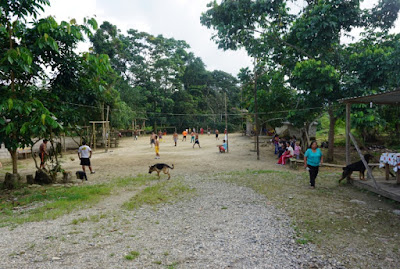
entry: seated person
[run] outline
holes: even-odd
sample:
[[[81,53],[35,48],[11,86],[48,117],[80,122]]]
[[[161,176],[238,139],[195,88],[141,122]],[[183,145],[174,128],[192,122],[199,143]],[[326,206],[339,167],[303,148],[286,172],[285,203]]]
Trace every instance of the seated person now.
[[[294,153],[294,157],[295,155],[296,159],[300,159],[301,147],[299,142],[297,141],[295,144]]]
[[[280,142],[278,149],[278,159],[281,157],[286,150],[286,143],[287,142],[284,141]]]
[[[227,149],[227,145],[226,140],[223,140],[223,144],[221,145],[217,145],[217,146],[219,149],[220,153],[225,153]]]
[[[277,164],[285,165],[287,159],[292,158],[294,155],[294,151],[292,147],[291,147],[289,143],[287,143],[286,148],[286,150],[279,159],[278,163]]]

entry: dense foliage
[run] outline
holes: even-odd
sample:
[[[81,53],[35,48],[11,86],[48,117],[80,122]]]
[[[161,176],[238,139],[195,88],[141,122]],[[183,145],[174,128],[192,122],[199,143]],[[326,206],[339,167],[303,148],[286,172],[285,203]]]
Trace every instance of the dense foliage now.
[[[199,127],[222,128],[221,115],[225,112],[224,99],[224,93],[228,94],[228,107],[229,113],[238,113],[235,109],[240,105],[240,91],[237,80],[231,75],[222,71],[207,71],[204,62],[192,53],[188,52],[189,46],[185,41],[153,35],[131,29],[125,35],[120,32],[117,27],[108,22],[104,22],[99,29],[91,39],[95,52],[109,55],[111,63],[118,77],[115,86],[119,91],[121,98],[134,113],[130,120],[136,119],[147,119],[147,124],[157,129],[166,126],[175,127],[179,130],[191,127]],[[232,117],[229,122],[238,125],[238,117]],[[130,122],[119,122],[126,127]],[[236,128],[233,124],[231,128]]]
[[[380,0],[372,9],[361,9],[359,0],[314,0],[304,1],[276,0],[272,1],[260,0],[223,0],[218,2],[214,1],[208,4],[209,9],[201,17],[202,24],[217,31],[213,37],[219,47],[226,50],[244,48],[250,56],[257,59],[256,69],[260,76],[270,76],[279,71],[284,79],[281,90],[288,93],[295,92],[290,104],[283,104],[288,111],[285,117],[306,133],[308,125],[324,113],[328,113],[330,120],[329,145],[328,160],[333,158],[334,128],[336,120],[343,116],[343,108],[337,103],[338,99],[358,95],[391,90],[400,85],[399,78],[400,69],[398,59],[399,35],[388,34],[398,16],[400,5],[400,0]],[[372,115],[355,121],[355,125],[361,129],[370,129],[369,123],[379,124]],[[344,37],[349,37],[353,29],[359,29],[362,33],[358,41],[343,41]],[[270,92],[274,96],[262,94],[260,98],[266,98],[268,103],[274,100],[275,96],[270,85],[265,85],[259,90]],[[269,63],[260,70],[259,62]],[[255,82],[256,72],[250,81]],[[251,100],[252,95],[246,97]]]
[[[237,79],[227,73],[220,71],[208,72],[202,60],[189,51],[189,45],[184,41],[152,35],[132,29],[125,34],[121,34],[117,27],[105,21],[99,29],[95,20],[86,18],[82,24],[78,24],[75,20],[58,22],[52,17],[38,18],[44,7],[51,3],[47,0],[8,0],[0,2],[0,142],[5,144],[13,159],[13,173],[17,173],[17,149],[34,145],[39,139],[56,137],[63,133],[76,133],[83,135],[83,126],[87,126],[91,120],[104,120],[108,106],[110,113],[109,117],[114,128],[132,128],[132,123],[135,119],[146,120],[146,125],[159,129],[168,126],[175,127],[179,130],[191,127],[224,128],[222,118],[225,113],[225,95],[229,114],[237,114],[240,103],[240,90]],[[88,52],[77,53],[78,44],[89,38],[94,47]],[[230,117],[230,129],[237,128],[241,118],[235,115]]]

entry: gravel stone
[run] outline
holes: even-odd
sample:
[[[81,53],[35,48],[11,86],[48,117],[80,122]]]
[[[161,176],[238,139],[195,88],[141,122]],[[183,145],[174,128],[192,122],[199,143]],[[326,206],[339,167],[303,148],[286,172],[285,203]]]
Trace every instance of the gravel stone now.
[[[124,192],[106,199],[92,208],[72,213],[54,220],[24,224],[12,229],[8,227],[0,228],[0,253],[1,257],[0,268],[164,268],[172,264],[176,268],[344,268],[335,258],[318,255],[315,246],[311,244],[301,245],[296,243],[291,219],[275,207],[264,197],[247,188],[220,181],[216,177],[186,176],[183,182],[196,190],[196,196],[178,202],[157,207],[145,206],[135,211],[122,210],[121,204],[134,196],[135,192]],[[133,251],[141,253],[135,260],[129,260],[124,257]],[[106,214],[105,218],[92,221],[89,216]],[[72,220],[85,217],[89,220],[73,225]]]

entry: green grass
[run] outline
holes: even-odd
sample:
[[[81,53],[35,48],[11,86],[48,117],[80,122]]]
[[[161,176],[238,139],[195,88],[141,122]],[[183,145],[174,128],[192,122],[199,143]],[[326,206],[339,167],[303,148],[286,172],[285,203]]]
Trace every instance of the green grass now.
[[[99,215],[91,215],[87,217],[83,217],[75,219],[72,220],[71,224],[76,225],[89,221],[94,222],[98,222],[102,219],[106,218],[108,216],[105,214],[101,214]]]
[[[130,251],[132,252],[128,252],[130,253],[124,256],[126,257],[123,257],[127,260],[133,260],[139,257],[140,253],[136,251]]]
[[[238,172],[219,174],[217,178],[242,186],[246,186],[267,197],[268,202],[281,209],[291,217],[295,234],[294,238],[298,244],[306,244],[310,242],[317,244],[333,254],[341,255],[344,246],[355,249],[361,258],[363,253],[374,253],[366,260],[357,260],[358,267],[363,267],[369,264],[377,265],[386,263],[380,257],[389,257],[395,259],[400,255],[398,248],[398,237],[400,229],[400,220],[390,212],[400,207],[399,203],[390,202],[374,194],[360,190],[344,184],[338,185],[339,172],[324,172],[329,170],[325,168],[318,176],[315,189],[309,189],[308,176],[305,172],[277,172],[268,170],[262,171],[250,171]],[[349,202],[353,199],[358,199],[366,202],[365,207]],[[381,254],[376,254],[377,249],[383,250]],[[390,268],[390,264],[386,264],[386,268]],[[368,232],[361,230],[366,228]],[[373,249],[367,246],[374,246]]]
[[[123,204],[123,208],[130,210],[134,210],[140,207],[145,204],[155,206],[162,203],[173,202],[177,201],[183,198],[187,194],[193,193],[194,190],[184,185],[181,181],[177,180],[172,180],[168,181],[163,181],[156,184],[148,187],[143,190],[137,194],[129,201]]]
[[[61,187],[43,186],[39,188],[31,189],[27,187],[9,192],[0,192],[0,227],[20,224],[28,222],[33,222],[54,219],[79,209],[89,207],[110,195],[115,191],[124,190],[132,190],[156,180],[152,177],[140,175],[136,177],[117,179],[111,182],[105,184],[89,185],[84,185],[69,187]],[[101,215],[95,215],[88,218],[81,218],[73,220],[72,224],[76,225],[86,221],[98,222],[100,219],[106,217]]]
[[[135,177],[125,178],[121,178],[114,181],[113,184],[118,188],[130,189],[145,185],[149,183],[150,182],[155,180],[155,178],[150,176],[146,175],[139,174],[139,175]]]
[[[41,221],[48,219],[54,219],[67,213],[85,206],[86,207],[95,203],[111,193],[112,187],[107,185],[101,184],[103,185],[77,186],[69,188],[58,188],[48,187],[32,190],[24,190],[22,195],[19,193],[13,195],[14,197],[18,197],[16,201],[10,202],[3,198],[0,199],[0,211],[4,214],[0,219],[0,224],[2,225],[11,223],[14,224],[21,224],[27,222]],[[20,207],[31,205],[42,202],[39,206],[30,210],[16,211],[12,209],[17,206]]]
[[[170,269],[175,269],[178,264],[179,266],[179,263],[178,262],[174,262],[171,264],[167,265],[167,267],[165,268]]]

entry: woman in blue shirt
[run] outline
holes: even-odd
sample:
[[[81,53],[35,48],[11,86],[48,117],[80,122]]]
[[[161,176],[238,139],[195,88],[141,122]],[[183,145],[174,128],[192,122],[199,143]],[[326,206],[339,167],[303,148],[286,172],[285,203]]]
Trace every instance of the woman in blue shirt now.
[[[309,149],[308,148],[304,156],[304,168],[308,168],[310,176],[310,182],[311,188],[315,188],[315,180],[318,174],[320,164],[321,166],[323,162],[323,155],[320,149],[319,149],[316,141],[312,141],[312,142]]]

